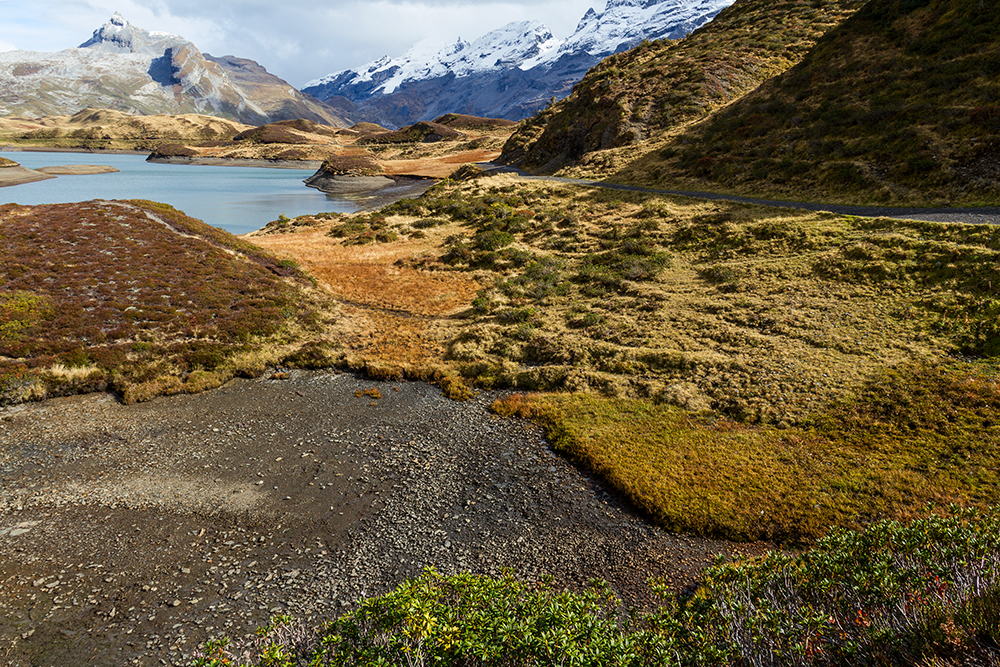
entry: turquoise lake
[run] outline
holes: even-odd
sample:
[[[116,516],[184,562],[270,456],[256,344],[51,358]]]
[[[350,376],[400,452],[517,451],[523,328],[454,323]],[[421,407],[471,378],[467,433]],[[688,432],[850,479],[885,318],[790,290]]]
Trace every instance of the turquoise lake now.
[[[9,187],[0,188],[0,202],[27,205],[76,202],[97,199],[146,199],[169,204],[191,216],[235,234],[244,234],[258,229],[283,214],[289,217],[322,212],[352,212],[359,209],[359,205],[305,186],[302,181],[312,175],[314,170],[182,165],[147,163],[144,155],[30,152],[0,152],[0,156],[13,160],[28,168],[80,164],[106,165],[119,169],[120,173],[79,176],[59,176],[54,179]]]

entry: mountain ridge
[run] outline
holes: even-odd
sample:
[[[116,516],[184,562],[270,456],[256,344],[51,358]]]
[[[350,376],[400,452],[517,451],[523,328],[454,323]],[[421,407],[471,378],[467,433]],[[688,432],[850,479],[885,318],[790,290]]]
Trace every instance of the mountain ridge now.
[[[115,109],[138,115],[204,113],[252,124],[299,118],[331,125],[350,125],[350,121],[341,112],[299,91],[255,62],[231,56],[217,58],[202,53],[192,42],[171,33],[148,31],[131,24],[118,12],[79,46],[52,53],[19,50],[0,53],[0,114],[36,117],[70,115],[86,107]]]
[[[610,0],[603,12],[588,9],[573,34],[563,41],[555,38],[547,27],[537,21],[513,22],[492,31],[470,43],[463,40],[434,44],[423,41],[398,58],[385,56],[355,69],[342,70],[309,82],[302,90],[322,100],[348,100],[363,119],[396,127],[451,112],[516,120],[526,118],[556,99],[565,97],[586,72],[605,57],[635,45],[646,39],[678,38],[705,24],[733,0]]]

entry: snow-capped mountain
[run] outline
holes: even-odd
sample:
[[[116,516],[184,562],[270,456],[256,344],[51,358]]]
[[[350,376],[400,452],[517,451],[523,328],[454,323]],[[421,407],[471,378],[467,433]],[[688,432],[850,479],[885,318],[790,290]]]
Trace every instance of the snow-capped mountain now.
[[[384,57],[356,70],[345,70],[308,83],[305,88],[314,88],[347,83],[352,86],[362,87],[369,83],[371,94],[392,94],[405,82],[432,79],[446,76],[465,77],[480,73],[516,67],[531,59],[542,57],[555,52],[561,44],[542,23],[534,21],[510,23],[481,37],[470,44],[460,38],[453,43],[443,44],[435,40],[423,40],[399,58]]]
[[[225,117],[251,124],[298,118],[333,124],[344,124],[343,118],[331,108],[301,93],[254,62],[227,56],[219,59],[200,52],[196,46],[178,35],[148,31],[130,24],[117,13],[80,46],[53,53],[14,51],[0,53],[0,115],[46,116],[51,115],[71,115],[86,107],[113,109],[135,114],[159,114],[200,113]]]
[[[542,23],[531,21],[510,23],[469,43],[460,39],[450,43],[421,42],[398,58],[383,57],[357,69],[340,71],[309,83],[302,90],[322,100],[351,109],[354,115],[388,126],[400,126],[452,112],[519,120],[544,107],[551,98],[563,98],[590,68],[605,57],[637,45],[645,39],[680,38],[702,25],[735,0],[608,0],[605,10],[599,13],[591,8],[582,18],[573,34],[563,41],[556,38]]]

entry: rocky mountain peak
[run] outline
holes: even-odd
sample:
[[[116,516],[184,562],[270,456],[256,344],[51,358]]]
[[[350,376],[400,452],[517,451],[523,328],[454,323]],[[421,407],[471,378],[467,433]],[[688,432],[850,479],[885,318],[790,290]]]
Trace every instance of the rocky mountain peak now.
[[[111,19],[100,28],[94,32],[90,40],[80,45],[80,48],[92,49],[107,53],[127,53],[140,54],[157,57],[162,55],[167,48],[189,43],[179,36],[163,32],[151,32],[132,25],[119,13],[115,12]]]
[[[607,56],[634,46],[643,40],[681,37],[706,22],[735,0],[607,0],[605,10],[599,13],[592,8],[581,19],[574,34],[563,40],[556,38],[546,26],[537,21],[512,22],[486,34],[470,43],[460,40],[446,47],[421,41],[400,57],[380,59],[357,68],[338,72],[307,83],[304,91],[323,100],[344,99],[358,106],[361,117],[385,126],[398,127],[451,112],[516,120],[524,118],[547,105],[552,98],[563,98],[591,67]]]

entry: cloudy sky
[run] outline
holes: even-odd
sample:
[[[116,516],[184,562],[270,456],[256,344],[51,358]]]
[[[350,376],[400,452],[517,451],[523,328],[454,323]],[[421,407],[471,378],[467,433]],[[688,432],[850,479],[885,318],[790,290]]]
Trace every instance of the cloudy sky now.
[[[177,33],[212,55],[234,55],[253,59],[297,87],[328,73],[362,65],[383,55],[400,56],[414,43],[426,38],[451,39],[459,37],[470,41],[510,21],[534,19],[544,22],[558,38],[569,36],[590,5],[600,12],[604,8],[605,0],[299,0],[280,2],[261,0],[0,0],[0,50],[56,51],[81,44],[117,10],[131,23],[142,28]]]

